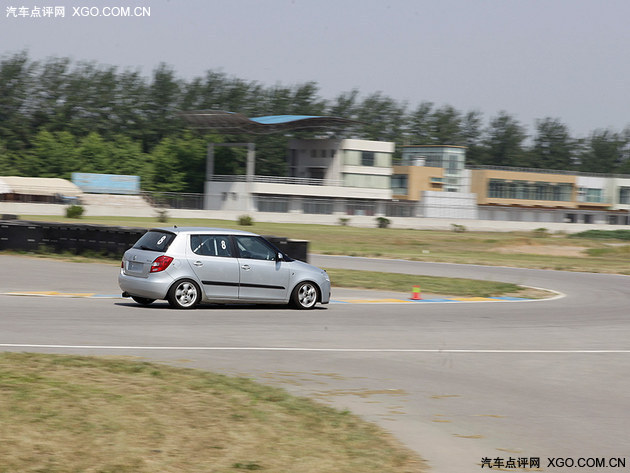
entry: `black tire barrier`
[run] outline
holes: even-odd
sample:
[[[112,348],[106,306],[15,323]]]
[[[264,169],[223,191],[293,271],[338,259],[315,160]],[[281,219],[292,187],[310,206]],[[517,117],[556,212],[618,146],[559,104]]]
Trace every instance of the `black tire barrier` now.
[[[90,254],[107,256],[113,258],[122,258],[123,253],[134,245],[137,240],[148,230],[141,228],[110,226],[85,224],[74,224],[43,222],[32,222],[20,220],[0,220],[0,250],[25,251],[33,252],[37,251],[57,253],[70,253],[79,255]],[[307,262],[308,242],[288,239],[283,237],[265,236],[268,240],[291,258]]]
[[[83,254],[90,253],[115,257],[119,257],[137,241],[146,231],[145,229],[81,224],[71,224],[40,222],[31,222],[18,220],[0,221],[0,250],[29,251],[47,251],[55,253],[62,253]]]
[[[300,240],[290,240],[284,237],[269,236],[265,235],[264,237],[284,253],[290,257],[307,263],[308,253],[308,241]]]

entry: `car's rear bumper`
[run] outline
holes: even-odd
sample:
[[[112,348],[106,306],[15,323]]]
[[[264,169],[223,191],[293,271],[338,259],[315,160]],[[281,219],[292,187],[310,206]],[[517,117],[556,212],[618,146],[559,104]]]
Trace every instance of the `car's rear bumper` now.
[[[143,297],[151,299],[165,299],[169,289],[174,281],[172,277],[166,273],[155,273],[146,278],[132,276],[124,274],[121,270],[118,277],[118,284],[122,291],[128,293],[129,295]]]

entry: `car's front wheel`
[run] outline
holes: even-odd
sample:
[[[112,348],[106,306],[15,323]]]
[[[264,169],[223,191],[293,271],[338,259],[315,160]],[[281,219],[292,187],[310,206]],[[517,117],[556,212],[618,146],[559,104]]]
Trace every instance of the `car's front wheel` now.
[[[179,281],[170,288],[167,299],[171,307],[178,309],[190,309],[196,306],[201,301],[201,293],[199,288],[196,283],[191,280],[186,279]]]
[[[292,296],[292,301],[294,306],[299,309],[311,309],[315,307],[318,297],[318,290],[315,284],[307,281],[308,282],[303,282],[297,285],[294,290]]]

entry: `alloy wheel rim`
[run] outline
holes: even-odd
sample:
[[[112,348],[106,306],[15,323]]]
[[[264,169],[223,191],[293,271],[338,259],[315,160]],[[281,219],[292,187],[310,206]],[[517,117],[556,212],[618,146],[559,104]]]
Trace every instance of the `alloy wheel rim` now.
[[[183,283],[178,286],[176,293],[176,297],[179,303],[184,307],[190,306],[194,303],[196,299],[197,293],[196,289],[193,284],[189,283]]]
[[[313,285],[309,284],[305,284],[300,288],[299,293],[299,298],[300,304],[304,307],[310,307],[315,304],[316,300],[316,291]]]

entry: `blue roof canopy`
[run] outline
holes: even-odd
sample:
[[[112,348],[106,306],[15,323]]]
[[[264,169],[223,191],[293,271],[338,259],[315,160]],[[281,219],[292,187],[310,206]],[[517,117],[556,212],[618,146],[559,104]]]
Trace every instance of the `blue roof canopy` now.
[[[308,129],[327,128],[358,123],[355,121],[338,117],[328,117],[304,115],[278,115],[249,118],[241,114],[231,112],[214,110],[180,112],[179,115],[191,125],[196,128],[211,129],[224,133],[234,133],[267,134],[302,129]]]

